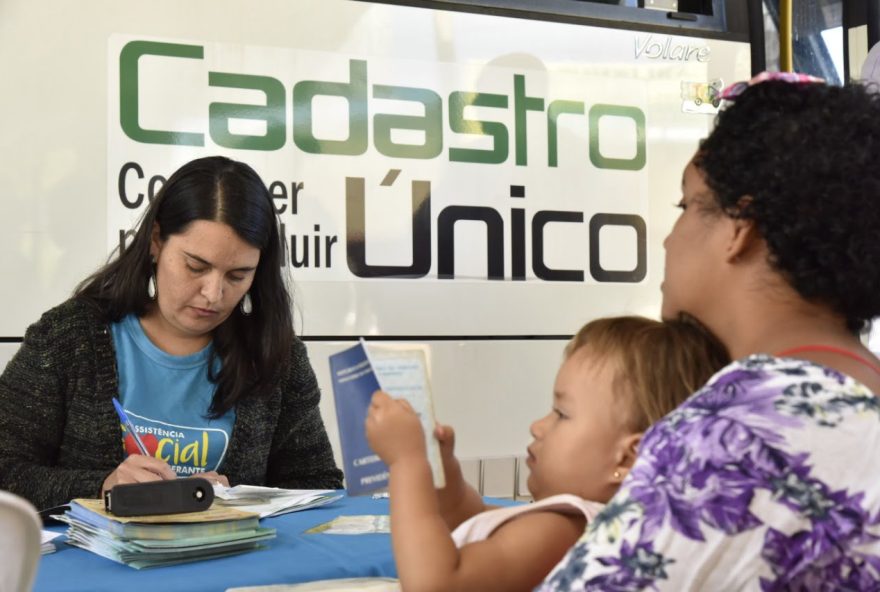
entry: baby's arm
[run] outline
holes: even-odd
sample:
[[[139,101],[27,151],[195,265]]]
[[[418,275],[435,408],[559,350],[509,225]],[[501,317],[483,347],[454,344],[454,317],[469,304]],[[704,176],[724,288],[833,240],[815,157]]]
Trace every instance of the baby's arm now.
[[[389,466],[392,544],[402,588],[410,592],[441,590],[530,590],[542,580],[583,533],[584,519],[551,512],[533,512],[513,520],[498,529],[489,539],[457,549],[440,509],[425,451],[423,433],[417,416],[405,401],[391,399],[386,393],[376,393],[366,423],[368,439],[373,449]]]
[[[547,576],[584,533],[585,521],[582,515],[570,515],[549,511],[534,511],[514,518],[500,527],[485,540],[465,545],[459,551],[457,564],[450,574],[442,574],[446,582],[441,581],[439,586],[426,586],[419,589],[474,590],[485,592],[531,591]],[[409,590],[404,583],[403,590]]]
[[[464,521],[488,508],[478,491],[464,481],[460,464],[454,453],[455,434],[451,426],[437,425],[434,434],[439,443],[442,457],[446,483],[445,487],[436,491],[438,497],[440,512],[449,529],[453,530]]]

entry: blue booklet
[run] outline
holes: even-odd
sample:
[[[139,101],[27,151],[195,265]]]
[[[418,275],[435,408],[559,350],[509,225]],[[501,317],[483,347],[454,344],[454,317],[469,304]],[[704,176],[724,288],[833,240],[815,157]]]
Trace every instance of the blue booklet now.
[[[445,485],[439,446],[433,435],[435,421],[427,369],[426,346],[390,347],[367,346],[363,340],[357,344],[330,357],[330,368],[347,491],[353,496],[388,487],[388,468],[370,448],[366,438],[364,425],[372,395],[377,390],[383,390],[393,397],[407,399],[421,419],[435,486],[439,488]]]

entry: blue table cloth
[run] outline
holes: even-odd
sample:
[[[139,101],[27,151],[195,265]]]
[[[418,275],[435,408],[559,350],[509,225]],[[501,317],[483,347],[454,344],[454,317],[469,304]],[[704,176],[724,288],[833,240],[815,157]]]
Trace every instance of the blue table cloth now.
[[[262,520],[264,526],[277,529],[277,538],[266,543],[268,548],[235,556],[164,567],[137,570],[57,541],[57,552],[41,557],[34,588],[35,592],[86,591],[132,592],[142,590],[157,592],[172,592],[221,591],[230,587],[302,582],[323,579],[374,576],[397,577],[389,534],[341,535],[319,534],[304,534],[303,531],[342,515],[388,514],[388,500],[365,497],[344,497],[329,505]]]

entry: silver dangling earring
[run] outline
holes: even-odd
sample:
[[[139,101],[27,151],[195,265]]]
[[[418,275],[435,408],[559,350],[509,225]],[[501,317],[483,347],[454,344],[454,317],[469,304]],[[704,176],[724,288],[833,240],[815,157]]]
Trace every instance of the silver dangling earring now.
[[[251,298],[249,293],[246,293],[242,299],[240,305],[240,309],[243,315],[247,316],[251,314],[253,310],[253,306]]]
[[[156,275],[154,271],[150,276],[148,281],[147,292],[148,296],[151,300],[155,300],[157,295],[157,290]]]

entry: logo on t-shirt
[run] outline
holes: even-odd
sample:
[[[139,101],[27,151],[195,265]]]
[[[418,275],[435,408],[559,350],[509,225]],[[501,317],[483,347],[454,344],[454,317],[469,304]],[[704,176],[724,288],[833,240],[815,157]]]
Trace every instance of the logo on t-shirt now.
[[[208,471],[216,471],[225,456],[230,436],[224,429],[175,425],[146,418],[129,412],[129,416],[141,441],[150,455],[166,461],[179,476],[189,476]],[[139,450],[132,436],[123,426],[123,443],[127,455],[139,454]]]

